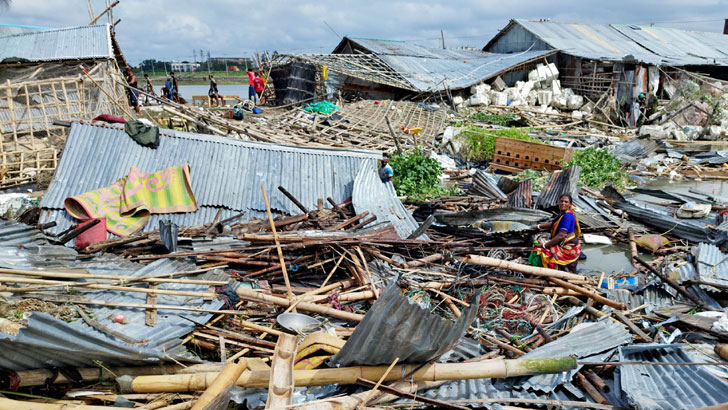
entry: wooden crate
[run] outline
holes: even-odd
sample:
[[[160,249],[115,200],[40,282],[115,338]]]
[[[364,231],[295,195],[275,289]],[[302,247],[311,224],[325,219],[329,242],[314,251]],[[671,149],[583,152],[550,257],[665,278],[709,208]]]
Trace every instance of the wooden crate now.
[[[528,169],[553,171],[561,169],[572,157],[572,150],[568,148],[552,146],[547,144],[518,140],[502,137],[497,137],[493,161],[490,163],[491,167],[511,171],[515,169],[523,170]]]

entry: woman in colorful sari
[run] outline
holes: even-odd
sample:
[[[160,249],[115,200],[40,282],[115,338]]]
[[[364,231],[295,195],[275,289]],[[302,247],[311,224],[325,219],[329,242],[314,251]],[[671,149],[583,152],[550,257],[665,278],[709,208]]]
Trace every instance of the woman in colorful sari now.
[[[560,197],[558,203],[560,214],[554,221],[536,225],[536,229],[549,229],[551,233],[551,238],[548,242],[542,239],[534,251],[540,256],[542,266],[576,273],[576,267],[581,251],[579,239],[581,232],[578,219],[572,209],[572,199],[570,195],[566,194]]]

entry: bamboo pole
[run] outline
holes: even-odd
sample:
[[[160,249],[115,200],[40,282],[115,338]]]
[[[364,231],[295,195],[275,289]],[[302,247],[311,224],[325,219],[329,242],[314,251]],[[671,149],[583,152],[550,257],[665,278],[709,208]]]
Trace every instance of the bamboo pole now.
[[[96,367],[90,368],[82,368],[76,369],[80,375],[82,381],[92,383],[113,380],[118,376],[126,375],[133,376],[151,375],[174,374],[191,374],[205,372],[211,372],[216,373],[222,370],[222,364],[200,364],[188,366],[176,365],[161,365],[137,367],[122,367],[109,369]],[[39,386],[47,384],[65,384],[73,382],[61,373],[55,372],[50,369],[36,369],[34,370],[23,370],[15,372],[19,379],[19,383],[18,387],[26,387]]]
[[[212,299],[216,299],[219,295],[213,292],[194,292],[143,288],[98,284],[72,283],[64,281],[57,281],[38,279],[30,279],[24,278],[20,279],[12,277],[0,277],[0,282],[38,284],[63,286],[76,289],[81,286],[85,289],[111,290],[129,292],[163,295],[196,297]],[[25,290],[22,288],[14,288],[0,285],[0,289],[5,292],[21,293]]]
[[[540,374],[559,373],[576,368],[577,362],[576,357],[563,357],[561,358],[526,359],[509,360],[495,359],[469,363],[433,363],[422,366],[414,365],[399,365],[394,367],[382,382],[399,380],[402,374],[413,373],[409,380],[414,382],[421,381],[462,380],[484,378],[500,378]],[[379,380],[387,371],[388,366],[358,366],[358,367],[306,370],[297,370],[293,372],[295,386],[318,386],[330,384],[355,384],[357,379]],[[192,374],[153,376],[139,376],[133,379],[130,386],[133,393],[180,392],[205,390],[215,378],[218,373],[198,373]],[[267,387],[271,371],[245,371],[235,384],[242,387]]]
[[[23,276],[33,276],[53,278],[72,279],[109,279],[115,282],[129,283],[134,282],[167,283],[192,284],[221,286],[225,285],[228,281],[217,281],[190,279],[175,279],[169,278],[172,274],[161,277],[148,277],[120,276],[96,274],[90,274],[66,272],[43,271],[0,268],[0,274],[7,274]],[[88,283],[77,283],[80,285],[85,285]],[[64,282],[70,284],[74,283]]]
[[[100,84],[94,79],[92,77],[86,69],[82,66],[80,66],[81,69],[86,75],[99,89],[102,93],[106,95],[107,98],[124,113],[128,115],[131,119],[135,118],[125,107],[121,105],[103,88],[101,84]],[[54,90],[54,98],[55,96],[55,88]]]
[[[211,384],[194,404],[191,410],[203,410],[220,396],[228,394],[236,381],[247,367],[247,363],[245,359],[241,359],[237,362],[228,362],[223,369]]]
[[[261,189],[265,204],[268,218],[279,258],[280,265],[287,290],[287,296],[289,301],[293,301],[293,294],[291,288],[285,263],[277,232],[266,193],[265,189],[263,184],[261,184]]]
[[[476,255],[467,255],[467,257],[463,259],[463,262],[478,265],[515,271],[528,274],[550,278],[557,278],[567,280],[575,280],[584,281],[588,280],[585,276],[547,268],[530,266],[509,261]]]
[[[562,280],[553,277],[549,277],[548,280],[564,288],[576,291],[583,295],[588,297],[593,300],[600,303],[614,308],[618,310],[625,310],[625,304],[614,301],[602,296],[596,292],[592,291]]]
[[[313,312],[334,317],[345,320],[354,321],[360,321],[365,317],[362,315],[343,311],[306,302],[299,302],[297,306],[302,310]],[[286,307],[290,306],[292,302],[290,300],[264,294],[250,289],[241,288],[236,289],[236,293],[242,298],[251,299],[258,302],[262,301],[271,303],[279,306]]]

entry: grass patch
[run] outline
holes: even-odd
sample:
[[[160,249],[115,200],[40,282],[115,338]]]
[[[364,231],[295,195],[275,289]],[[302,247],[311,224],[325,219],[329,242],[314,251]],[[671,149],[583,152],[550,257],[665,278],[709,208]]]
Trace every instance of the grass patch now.
[[[454,187],[449,189],[440,187],[440,177],[442,173],[442,169],[439,162],[435,159],[427,158],[422,150],[415,150],[407,153],[396,153],[391,155],[389,163],[392,167],[394,172],[393,182],[398,195],[403,195],[414,201],[421,201],[431,197],[447,195],[459,195],[458,189]]]
[[[543,142],[539,140],[531,137],[527,134],[529,129],[510,128],[502,129],[492,129],[473,126],[467,126],[456,137],[465,143],[464,149],[460,153],[466,161],[489,161],[493,159],[496,141],[496,137],[504,137],[519,140],[534,142]]]
[[[618,158],[614,156],[605,149],[588,148],[583,150],[575,151],[571,160],[563,168],[567,168],[573,165],[577,165],[581,167],[580,184],[591,187],[600,188],[610,183],[619,190],[625,189],[628,179],[627,173],[622,170],[622,165]]]

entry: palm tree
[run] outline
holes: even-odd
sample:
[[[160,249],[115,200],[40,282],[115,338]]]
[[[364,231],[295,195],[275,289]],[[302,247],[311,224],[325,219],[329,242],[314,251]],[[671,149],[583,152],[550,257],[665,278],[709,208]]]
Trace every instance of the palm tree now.
[[[8,9],[12,0],[0,0],[0,11],[3,11]]]

